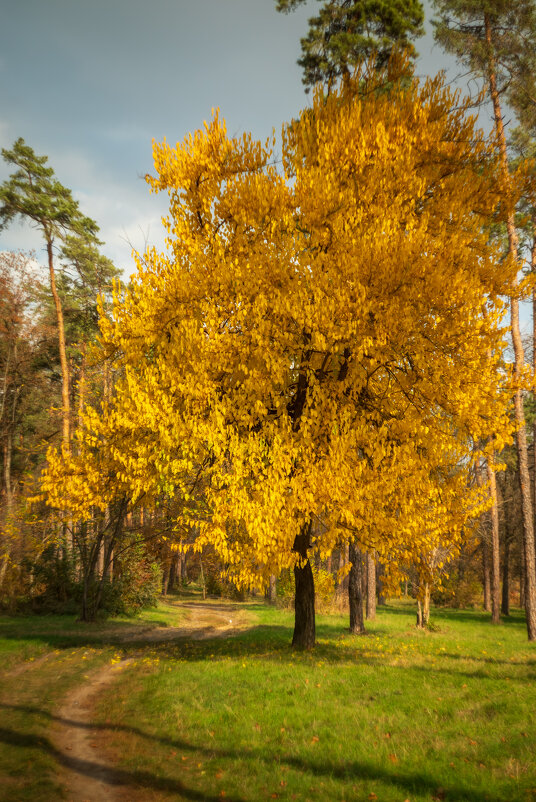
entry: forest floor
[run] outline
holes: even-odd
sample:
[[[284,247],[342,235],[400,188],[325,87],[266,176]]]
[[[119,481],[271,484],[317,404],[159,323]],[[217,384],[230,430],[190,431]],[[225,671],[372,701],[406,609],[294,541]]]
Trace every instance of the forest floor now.
[[[481,611],[434,610],[433,631],[417,632],[411,605],[400,601],[380,609],[366,636],[350,636],[344,615],[318,617],[318,645],[311,654],[291,651],[292,614],[254,601],[243,603],[175,597],[135,620],[117,619],[92,625],[77,624],[72,616],[0,617],[0,801],[134,802],[180,800],[252,802],[263,799],[306,800],[378,800],[388,802],[510,802],[536,799],[536,646],[527,643],[522,615],[518,612],[495,628]]]

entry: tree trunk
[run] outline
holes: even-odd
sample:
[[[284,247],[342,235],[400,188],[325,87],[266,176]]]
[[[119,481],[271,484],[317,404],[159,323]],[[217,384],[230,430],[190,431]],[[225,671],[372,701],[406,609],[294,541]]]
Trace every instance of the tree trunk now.
[[[308,550],[310,543],[310,535],[311,525],[309,523],[304,525],[301,532],[295,538],[293,549],[300,557],[300,561],[294,566],[295,588],[295,624],[292,643],[293,647],[299,649],[312,649],[315,644],[315,603],[314,580],[310,563],[308,557]]]
[[[485,612],[491,612],[491,587],[489,557],[489,548],[485,537],[481,539],[482,553],[483,584],[484,603],[483,604]]]
[[[174,591],[177,572],[178,559],[178,555],[175,551],[171,559],[171,564],[169,573],[169,577],[167,587],[167,593],[171,593]]]
[[[55,307],[58,329],[58,341],[62,380],[62,443],[65,453],[68,454],[70,450],[70,405],[69,372],[66,351],[66,345],[63,314],[60,298],[58,294],[55,279],[55,274],[53,260],[52,239],[47,235],[47,249],[50,281],[50,285]]]
[[[376,568],[374,560],[371,554],[367,551],[366,556],[366,572],[367,584],[366,607],[366,620],[374,620],[376,616]]]
[[[271,575],[269,579],[269,583],[267,588],[266,597],[267,602],[271,605],[275,605],[276,601],[276,591],[277,587],[275,575]]]
[[[3,466],[4,480],[5,500],[7,515],[9,517],[13,507],[13,494],[11,476],[12,452],[12,432],[8,430],[5,436],[3,448]]]
[[[354,634],[365,634],[363,611],[363,560],[361,552],[354,543],[350,543],[349,548],[349,557],[351,565],[348,588],[350,623],[350,632]]]
[[[429,583],[425,583],[424,588],[423,599],[417,598],[417,619],[416,624],[417,628],[423,629],[427,628],[429,624],[431,587]]]
[[[516,438],[523,524],[523,547],[525,559],[525,603],[527,634],[530,641],[536,640],[536,568],[533,511],[526,436],[526,424],[524,415],[522,391],[518,386],[514,395],[514,413],[516,425]],[[506,142],[496,78],[496,69],[493,48],[491,25],[489,14],[484,13],[486,41],[488,48],[488,74],[490,93],[493,105],[495,126],[500,150],[501,166],[507,195],[511,185]],[[514,292],[510,300],[512,341],[514,353],[514,381],[520,384],[525,365],[524,352],[519,323],[519,302]],[[514,261],[518,263],[518,240],[515,226],[514,209],[510,207],[507,211],[507,231],[509,247],[509,253]]]
[[[383,584],[382,579],[383,571],[383,567],[381,563],[377,563],[376,568],[376,576],[377,598],[377,602],[380,606],[385,605],[386,601],[383,590]]]
[[[502,590],[501,613],[506,616],[510,616],[510,602],[509,595],[510,597],[509,580],[509,563],[510,543],[510,539],[508,535],[508,531],[506,531],[505,536],[504,556],[503,563],[503,579]]]
[[[496,479],[493,461],[493,457],[489,456],[486,462],[487,477],[489,482],[492,505],[490,513],[491,521],[491,599],[492,624],[500,624],[500,565],[499,522]]]

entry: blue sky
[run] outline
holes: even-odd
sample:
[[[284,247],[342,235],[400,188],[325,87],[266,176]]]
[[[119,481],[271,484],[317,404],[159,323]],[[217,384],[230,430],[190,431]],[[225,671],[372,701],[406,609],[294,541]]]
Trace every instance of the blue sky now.
[[[74,191],[84,213],[95,219],[100,226],[105,252],[128,276],[134,269],[130,250],[164,242],[160,220],[166,209],[166,197],[150,195],[142,176],[152,170],[151,139],[176,142],[210,118],[212,107],[219,107],[231,134],[249,130],[263,139],[307,104],[296,59],[300,56],[299,38],[305,34],[307,18],[317,11],[318,3],[312,0],[290,15],[277,14],[273,0],[124,0],[0,0],[0,146],[9,148],[20,135],[40,155],[46,154],[60,181]],[[0,233],[0,249],[35,249],[43,259],[42,243],[37,233],[17,223]],[[416,43],[421,55],[417,69],[419,74],[432,74],[452,64],[428,35]],[[8,168],[0,159],[0,181],[8,176]]]

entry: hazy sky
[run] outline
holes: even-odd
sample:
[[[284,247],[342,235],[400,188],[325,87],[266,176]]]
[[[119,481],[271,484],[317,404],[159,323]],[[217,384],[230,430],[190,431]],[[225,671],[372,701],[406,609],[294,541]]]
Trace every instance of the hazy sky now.
[[[290,15],[277,14],[273,0],[77,0],[0,0],[0,146],[9,148],[20,135],[40,155],[47,155],[61,183],[72,189],[84,213],[97,220],[105,245],[103,250],[128,276],[133,270],[131,247],[143,250],[146,243],[162,244],[161,216],[166,212],[166,195],[150,195],[143,176],[152,170],[151,142],[165,137],[174,144],[211,117],[211,107],[219,107],[231,134],[251,130],[256,137],[266,137],[307,104],[296,59],[300,56],[299,37],[305,34],[307,18],[317,11],[318,3],[312,0]],[[43,259],[42,243],[36,232],[16,223],[0,234],[0,249],[35,249]],[[421,55],[418,74],[433,74],[450,63],[429,36],[416,43]],[[6,178],[10,170],[0,159],[0,181]]]

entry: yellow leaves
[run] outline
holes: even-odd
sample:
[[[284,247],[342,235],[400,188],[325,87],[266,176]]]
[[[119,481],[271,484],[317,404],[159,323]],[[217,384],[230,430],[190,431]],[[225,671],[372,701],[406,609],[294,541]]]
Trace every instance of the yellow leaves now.
[[[101,323],[103,353],[114,354],[119,375],[113,401],[101,412],[88,407],[78,455],[69,462],[52,456],[44,486],[55,504],[66,500],[80,514],[92,504],[103,504],[119,489],[135,497],[179,494],[184,508],[177,512],[177,524],[198,531],[195,549],[211,543],[240,584],[293,565],[293,538],[311,517],[322,523],[314,547],[326,552],[356,531],[366,547],[404,560],[412,550],[428,555],[447,542],[455,546],[462,524],[482,506],[467,484],[469,438],[484,442],[498,426],[497,441],[508,438],[502,380],[488,354],[501,348],[499,295],[512,277],[481,233],[483,215],[497,202],[491,174],[481,166],[488,148],[473,131],[473,123],[438,81],[395,88],[389,97],[371,89],[379,78],[370,75],[371,92],[357,93],[354,85],[320,98],[283,132],[284,176],[271,165],[273,143],[259,144],[248,135],[230,139],[218,114],[176,146],[154,142],[155,176],[147,178],[152,189],[170,194],[169,249],[162,255],[151,249],[137,260],[138,271],[127,291],[115,291],[113,317]]]

